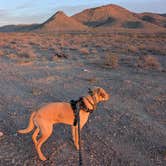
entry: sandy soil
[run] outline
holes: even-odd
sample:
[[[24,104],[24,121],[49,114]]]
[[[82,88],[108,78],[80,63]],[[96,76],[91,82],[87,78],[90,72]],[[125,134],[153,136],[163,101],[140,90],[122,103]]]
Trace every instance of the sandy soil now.
[[[61,166],[68,165],[74,166],[78,164],[78,153],[75,148],[71,139],[70,127],[62,124],[55,125],[53,134],[43,147],[43,151],[49,159],[43,163],[39,160],[31,139],[31,134],[23,135],[16,134],[16,131],[27,126],[30,113],[38,108],[44,103],[55,101],[69,101],[86,94],[89,87],[96,86],[100,86],[106,89],[111,95],[110,101],[98,105],[98,109],[91,115],[88,122],[82,132],[83,154],[83,159],[84,165],[99,166],[164,166],[166,163],[162,158],[166,153],[166,87],[165,70],[146,70],[141,68],[135,67],[134,62],[137,57],[129,52],[127,53],[114,46],[110,43],[110,45],[105,45],[106,48],[96,47],[97,52],[86,54],[78,52],[78,50],[63,48],[63,53],[67,54],[67,59],[63,56],[56,59],[52,59],[42,58],[45,54],[52,55],[52,50],[43,51],[32,45],[38,55],[36,59],[25,59],[21,57],[13,58],[6,56],[0,56],[0,131],[4,133],[0,140],[0,165],[4,166],[55,165]],[[114,51],[118,52],[119,58],[119,67],[112,69],[111,67],[104,65],[104,56],[110,52],[110,48],[114,48]],[[162,49],[158,56],[163,68],[165,67],[165,58]],[[2,45],[3,51],[10,49]],[[89,48],[92,48],[93,43],[88,43]],[[127,59],[132,57],[131,64]],[[112,41],[111,36],[107,42]],[[153,38],[154,42],[158,40]]]

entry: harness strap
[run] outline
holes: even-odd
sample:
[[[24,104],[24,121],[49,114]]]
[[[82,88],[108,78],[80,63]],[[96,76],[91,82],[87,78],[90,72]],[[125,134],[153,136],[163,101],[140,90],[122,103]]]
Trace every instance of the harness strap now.
[[[70,102],[72,109],[74,113],[75,118],[74,119],[73,125],[76,126],[77,124],[77,117],[79,109],[77,109],[77,105],[78,101],[72,100]]]
[[[78,122],[77,117],[77,116],[79,113],[79,112],[81,109],[85,111],[85,112],[89,112],[92,113],[93,111],[93,109],[91,109],[87,108],[87,107],[84,102],[83,99],[83,97],[81,97],[77,100],[71,100],[70,102],[72,109],[74,113],[75,118],[74,119],[73,125],[76,126]]]
[[[89,104],[90,102],[93,107],[93,110],[95,110],[97,106],[97,103],[95,95],[94,95],[92,90],[89,88],[88,87],[88,92],[92,98],[92,99],[94,103],[93,105],[92,102],[89,101]]]
[[[93,109],[91,110],[95,110],[96,109],[96,105],[94,100],[92,96],[91,96],[93,100],[94,103],[92,103],[86,96],[85,98],[89,103],[92,107]]]
[[[82,150],[81,141],[81,137],[80,124],[80,117],[79,112],[77,116],[78,124],[78,137],[79,151],[79,166],[82,166],[83,165],[82,156]]]

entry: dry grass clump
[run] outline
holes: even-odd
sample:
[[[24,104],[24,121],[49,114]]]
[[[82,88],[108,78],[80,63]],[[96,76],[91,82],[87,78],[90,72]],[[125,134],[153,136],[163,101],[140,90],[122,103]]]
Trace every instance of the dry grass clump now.
[[[2,47],[6,45],[6,41],[4,40],[0,40],[0,47]]]
[[[105,64],[106,66],[110,66],[110,67],[115,69],[116,68],[119,66],[119,56],[116,54],[115,53],[111,53],[111,54],[106,55],[105,60]]]
[[[9,57],[11,59],[16,59],[17,57],[17,55],[13,53],[10,53],[6,56]]]
[[[91,51],[92,54],[97,54],[98,52],[94,47]]]
[[[21,57],[26,58],[35,58],[36,56],[36,55],[32,49],[21,49],[20,52],[18,52]]]
[[[128,45],[127,50],[128,48],[128,52],[135,53],[139,52],[138,51],[138,48],[136,46],[132,45]]]
[[[4,53],[1,49],[0,51],[0,56],[3,56],[4,54]]]
[[[162,68],[161,67],[160,63],[157,58],[151,55],[143,55],[145,56],[140,56],[137,61],[137,66],[141,68],[148,69],[154,69],[158,70]]]
[[[80,53],[85,54],[89,54],[89,50],[86,48],[81,48],[79,49]]]
[[[32,91],[31,92],[33,96],[38,96],[42,94],[42,91],[41,90],[36,88],[32,88]]]
[[[93,77],[91,78],[87,78],[86,80],[91,83],[97,83],[98,79],[97,81],[97,78]]]

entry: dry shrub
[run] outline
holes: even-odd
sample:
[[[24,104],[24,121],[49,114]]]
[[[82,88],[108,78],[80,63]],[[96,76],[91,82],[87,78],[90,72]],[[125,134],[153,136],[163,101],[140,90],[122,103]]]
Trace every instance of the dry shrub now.
[[[91,83],[97,83],[97,78],[92,78],[94,77],[90,78],[87,78],[86,80]]]
[[[17,57],[17,55],[13,53],[10,53],[6,56],[12,59],[16,59]]]
[[[4,53],[1,49],[0,51],[0,56],[3,56],[4,54]]]
[[[137,61],[137,66],[142,68],[149,69],[157,69],[157,70],[161,69],[161,66],[157,58],[151,55],[143,55],[145,56],[140,56]]]
[[[138,48],[137,47],[132,45],[128,45],[127,49],[128,47],[128,52],[137,53],[138,52]]]
[[[41,90],[36,88],[32,88],[32,92],[30,92],[34,95],[32,96],[39,96],[43,93],[42,92]]]
[[[134,59],[135,60],[133,56],[129,55],[124,55],[126,56],[121,57],[121,63],[130,67],[136,66],[133,64],[135,64],[134,61],[135,63]]]
[[[19,53],[20,56],[24,58],[35,58],[36,56],[36,55],[32,49],[21,49]]]
[[[80,50],[80,53],[85,54],[89,54],[89,50],[86,48],[80,48],[79,52]]]
[[[6,45],[6,42],[4,40],[0,40],[0,47],[2,47]]]
[[[92,49],[91,52],[93,54],[97,54],[98,52],[96,49]]]
[[[105,60],[105,64],[106,66],[110,66],[112,68],[117,68],[119,65],[119,58],[117,54],[111,53],[113,54],[110,54],[106,55]]]

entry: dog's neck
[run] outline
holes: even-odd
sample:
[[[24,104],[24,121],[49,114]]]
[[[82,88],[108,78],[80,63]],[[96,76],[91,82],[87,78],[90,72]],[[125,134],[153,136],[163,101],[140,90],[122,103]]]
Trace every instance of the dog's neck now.
[[[88,109],[91,110],[95,110],[98,102],[99,102],[98,96],[96,95],[91,96],[93,95],[91,95],[87,95],[89,96],[83,97],[83,101]]]

